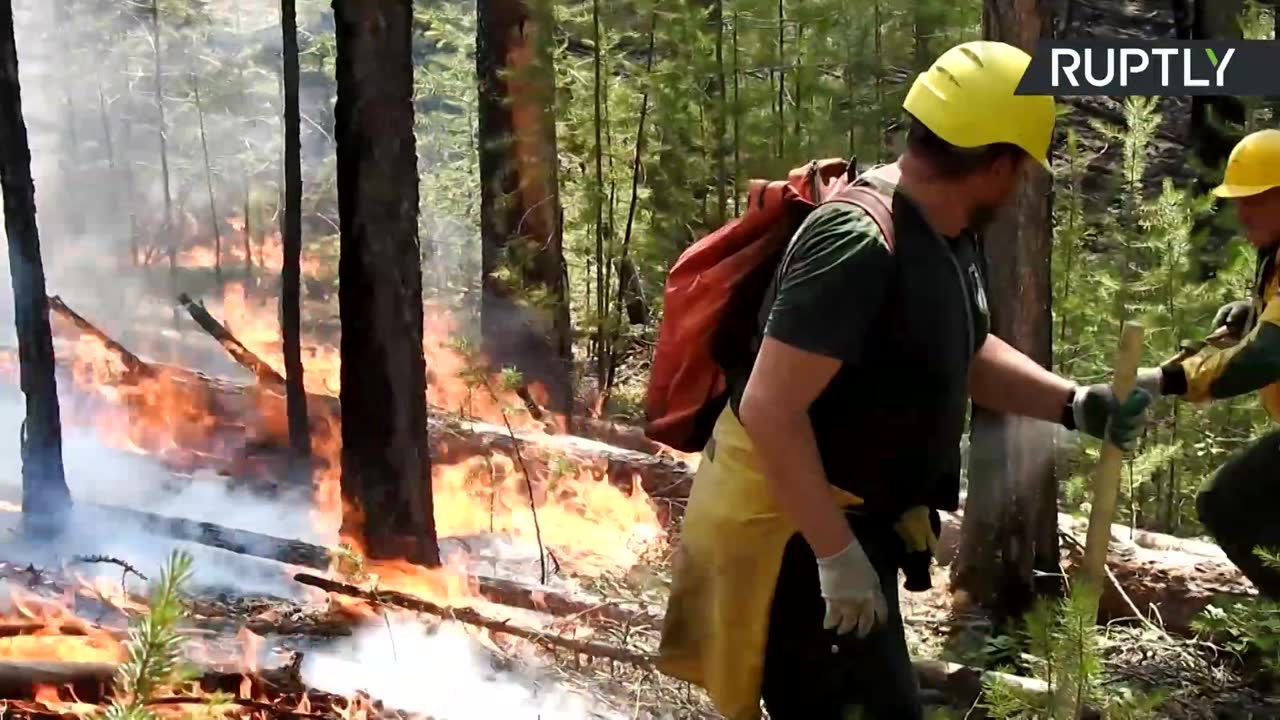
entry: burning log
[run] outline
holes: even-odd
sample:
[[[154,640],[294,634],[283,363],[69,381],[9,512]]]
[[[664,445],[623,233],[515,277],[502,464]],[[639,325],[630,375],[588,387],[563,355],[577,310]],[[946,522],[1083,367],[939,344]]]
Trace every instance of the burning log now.
[[[109,350],[117,355],[129,374],[136,377],[154,377],[156,373],[153,367],[73,310],[58,296],[50,296],[49,301],[50,309],[71,323],[81,332],[97,339]]]
[[[655,445],[647,441],[640,430],[597,421],[588,426],[588,432],[616,444],[576,436],[517,431],[513,433],[498,425],[469,421],[437,411],[429,414],[428,422],[433,462],[450,465],[476,455],[498,452],[516,461],[517,447],[532,472],[546,471],[551,465],[563,461],[600,466],[612,483],[629,489],[635,479],[651,498],[680,500],[688,496],[694,470],[684,461],[656,453]],[[285,397],[272,391],[283,388],[283,379],[270,366],[249,351],[203,307],[182,296],[197,322],[222,343],[240,364],[256,374],[262,384],[274,386],[263,392],[179,367],[146,363],[63,303],[58,312],[78,319],[73,321],[78,329],[96,337],[128,363],[131,357],[150,374],[158,374],[190,388],[194,396],[208,398],[210,411],[224,428],[238,428],[248,436],[284,449],[288,438],[276,427],[269,427],[268,418],[285,418]],[[330,395],[308,394],[307,403],[312,419],[340,417],[339,399]],[[234,466],[233,457],[203,458],[214,470],[225,471]],[[190,470],[201,466],[201,458],[193,457]],[[207,455],[209,448],[183,448]],[[69,362],[60,359],[60,367],[69,368]]]
[[[181,293],[178,298],[193,320],[206,332],[221,344],[236,362],[250,370],[260,382],[283,386],[286,380],[268,364],[242,344],[224,325],[211,315],[203,305],[195,302],[185,293]]]
[[[554,648],[568,650],[577,654],[623,662],[642,668],[648,669],[653,667],[654,657],[612,646],[572,639],[513,624],[508,621],[489,618],[471,608],[444,607],[410,595],[391,591],[373,591],[307,574],[298,574],[293,577],[297,582],[329,592],[359,599],[376,604],[387,604],[411,611],[429,614],[445,619],[484,628],[494,632],[509,635]]]
[[[318,569],[328,568],[330,560],[329,551],[325,548],[295,540],[284,539],[253,532],[225,527],[211,523],[158,515],[124,508],[78,503],[79,508],[88,510],[111,524],[136,526],[154,534],[217,548],[240,554]]]
[[[513,581],[499,578],[477,577],[478,589],[481,596],[494,603],[566,617],[589,619],[603,618],[632,627],[646,626],[659,627],[662,618],[643,611],[630,610],[617,604],[595,602],[558,593],[544,587],[532,587]]]

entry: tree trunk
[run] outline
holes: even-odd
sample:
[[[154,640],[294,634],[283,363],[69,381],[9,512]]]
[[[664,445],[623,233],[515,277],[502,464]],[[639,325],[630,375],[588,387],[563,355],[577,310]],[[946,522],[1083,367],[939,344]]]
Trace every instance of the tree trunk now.
[[[725,30],[724,25],[724,0],[715,0],[712,10],[712,21],[715,26],[716,41],[715,48],[716,75],[715,80],[716,108],[714,149],[715,153],[717,211],[715,226],[723,225],[727,219],[727,163],[725,141],[728,110],[726,72],[724,57]]]
[[[643,314],[640,325],[648,321],[647,310],[641,301],[638,308],[635,304],[628,304],[628,297],[635,298],[639,293],[640,284],[635,272],[626,272],[632,265],[628,255],[634,227],[634,222],[638,206],[638,190],[645,146],[646,128],[650,104],[650,90],[647,86],[642,96],[633,155],[631,187],[627,218],[620,251],[617,292],[612,324],[615,329],[621,327],[621,317],[625,303],[633,321]],[[612,345],[608,348],[609,356],[608,367],[602,383],[600,405],[602,410],[607,407],[615,380],[620,350],[616,336]],[[651,12],[646,67],[646,82],[652,80],[653,63],[655,54],[657,14],[655,10]],[[629,286],[628,282],[634,282],[634,286]]]
[[[53,348],[37,224],[29,144],[23,115],[11,0],[0,0],[0,172],[19,354],[20,382],[27,406],[22,429],[22,470],[24,525],[37,535],[58,530],[71,503],[62,461],[60,420]]]
[[[785,131],[786,125],[785,108],[786,68],[785,33],[786,21],[784,0],[778,0],[777,16],[778,28],[777,44],[778,64],[777,108],[778,124],[778,159],[786,160],[786,146]]]
[[[1220,181],[1230,152],[1242,136],[1232,125],[1243,127],[1248,110],[1240,98],[1225,96],[1192,96],[1188,143],[1197,162],[1195,185],[1199,194],[1205,194]],[[1238,20],[1244,8],[1244,0],[1199,0],[1191,5],[1192,40],[1241,40],[1242,34]],[[1207,250],[1216,251],[1226,246],[1237,233],[1232,213],[1226,212],[1224,200],[1214,198],[1213,203],[1215,212],[1197,215],[1191,234],[1205,239]]]
[[[439,554],[434,521],[426,416],[422,286],[417,219],[419,204],[413,104],[413,69],[411,49],[412,5],[410,0],[333,0],[337,44],[335,117],[340,227],[339,299],[343,333],[341,337],[342,495],[348,507],[343,523],[345,533],[363,534],[367,555],[376,558],[403,557],[418,564],[439,565]]]
[[[735,6],[733,17],[732,50],[733,64],[732,70],[733,94],[732,120],[733,144],[733,209],[735,218],[740,215],[740,190],[741,156],[740,117],[742,112],[740,102],[740,77],[739,14]]]
[[[285,201],[282,224],[283,261],[281,294],[283,354],[285,367],[288,429],[295,469],[301,470],[307,465],[311,452],[300,341],[301,299],[301,215],[302,185],[300,151],[299,64],[295,4],[294,0],[281,0],[283,55],[285,147]]]
[[[1056,487],[1052,426],[1039,421],[1004,416],[975,408],[970,439],[969,484],[961,550],[953,571],[953,586],[1001,619],[1018,617],[1030,608],[1038,588],[1033,585],[1034,569],[1057,568]],[[1051,246],[1050,201],[1052,182],[1047,172],[1029,167],[1029,177],[1012,202],[986,233],[984,248],[993,332],[1047,368],[1052,364],[1052,332],[1050,267]],[[1051,35],[1050,3],[1042,0],[987,0],[984,9],[984,37],[1009,42],[1031,52],[1040,37]]]
[[[200,95],[198,76],[192,72],[192,84],[198,120],[205,174],[212,228],[215,240],[215,262],[214,266],[216,283],[221,287],[222,283],[222,242],[219,216],[216,204],[204,116]]]
[[[607,262],[605,255],[603,148],[602,141],[602,57],[599,4],[599,0],[592,0],[593,54],[594,149],[595,186],[593,195],[595,235],[596,315],[596,374],[598,382],[603,386],[607,373],[607,349],[606,334],[607,300],[605,270]]]
[[[572,406],[572,341],[567,297],[567,272],[562,251],[563,219],[558,190],[558,168],[554,116],[554,76],[551,52],[551,8],[549,0],[477,0],[477,53],[479,166],[481,181],[482,296],[481,323],[485,349],[491,363],[519,368],[526,380],[546,385],[553,409],[568,412]]]
[[[151,9],[152,31],[154,49],[153,82],[158,125],[157,130],[161,168],[164,203],[164,216],[162,226],[163,241],[167,243],[167,255],[169,267],[170,297],[176,297],[179,292],[177,278],[176,260],[177,248],[172,236],[173,226],[172,201],[167,148],[167,132],[163,96],[163,73],[162,52],[158,0],[152,0]],[[180,327],[180,310],[175,306],[173,310],[173,324],[175,329]]]

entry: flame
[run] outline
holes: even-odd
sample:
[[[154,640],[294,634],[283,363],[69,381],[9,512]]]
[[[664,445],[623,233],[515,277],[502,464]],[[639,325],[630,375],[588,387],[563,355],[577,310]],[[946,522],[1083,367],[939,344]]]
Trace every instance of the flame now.
[[[237,634],[237,638],[242,648],[241,670],[246,673],[258,673],[260,669],[260,659],[265,639],[246,627],[242,627]]]
[[[111,663],[122,662],[126,654],[119,641],[107,631],[97,627],[78,617],[65,605],[11,589],[8,599],[9,610],[0,614],[0,625],[18,625],[23,633],[0,639],[0,658],[20,658],[24,660]]]
[[[436,527],[441,536],[497,532],[529,546],[539,541],[575,573],[594,574],[633,565],[648,545],[664,536],[655,508],[636,482],[631,489],[620,489],[608,480],[605,468],[567,462],[529,468],[529,475],[505,454],[477,455],[457,464],[432,466]],[[228,412],[216,412],[208,388],[182,369],[153,365],[155,375],[132,375],[118,356],[94,336],[76,332],[71,346],[73,383],[88,397],[64,410],[70,422],[94,427],[105,445],[158,457],[179,468],[208,466],[210,459],[231,463],[245,441],[245,427],[222,428]],[[443,307],[425,306],[423,348],[429,374],[425,401],[433,407],[525,433],[562,426],[564,420],[539,409],[546,405],[546,390],[531,384],[532,408],[498,376],[476,372],[487,364],[483,355],[465,343],[454,342],[461,328]],[[362,524],[358,508],[345,507],[341,489],[341,423],[336,403],[311,402],[312,446],[315,458],[313,524],[331,537],[347,527],[343,540],[358,548]],[[280,372],[284,366],[277,300],[266,293],[256,293],[239,283],[227,283],[222,298],[209,308],[247,348]],[[367,572],[378,576],[381,586],[418,595],[442,604],[466,603],[475,595],[462,561],[451,561],[443,569],[428,571],[403,561],[368,562]],[[338,343],[317,326],[303,332],[305,383],[310,393],[333,397],[342,390]],[[288,436],[283,389],[259,386],[246,396],[254,405],[241,409],[251,437],[279,442]],[[277,259],[278,235],[267,235],[258,251],[269,267]],[[213,255],[193,247],[182,255],[184,264],[203,267]],[[223,243],[224,261],[244,251],[234,237]],[[318,272],[324,268],[310,264],[303,272]]]

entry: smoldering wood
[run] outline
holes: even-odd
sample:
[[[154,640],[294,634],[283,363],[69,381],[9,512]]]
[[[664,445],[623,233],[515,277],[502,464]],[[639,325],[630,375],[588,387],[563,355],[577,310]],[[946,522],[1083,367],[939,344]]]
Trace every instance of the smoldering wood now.
[[[509,621],[491,618],[470,607],[446,607],[409,595],[392,591],[372,591],[320,577],[301,573],[294,576],[294,581],[329,592],[356,598],[375,604],[385,604],[479,627],[495,632],[521,638],[550,648],[566,650],[591,657],[620,661],[643,668],[652,668],[654,663],[652,656],[632,652],[618,647],[568,638],[515,624]]]
[[[101,687],[111,680],[118,668],[117,664],[109,663],[61,661],[38,661],[4,657],[0,662],[0,698],[15,698],[30,697],[33,687],[38,684],[62,687],[70,685],[79,697],[101,694]]]
[[[2,191],[9,263],[13,290],[20,385],[25,396],[25,419],[22,426],[21,448],[24,525],[28,531],[38,533],[54,531],[72,501],[65,479],[62,455],[61,422],[55,373],[55,362],[31,171],[31,156],[22,104],[11,0],[0,0],[0,187]]]
[[[178,301],[200,328],[213,337],[231,356],[239,364],[252,372],[262,382],[284,386],[285,379],[268,364],[241,343],[226,327],[209,313],[202,303],[198,303],[185,293],[178,295]]]
[[[234,553],[317,569],[329,568],[330,554],[327,548],[307,543],[224,526],[218,524],[150,513],[121,507],[80,503],[81,511],[88,513],[84,518],[103,521],[114,527],[137,527],[152,534],[226,550]]]

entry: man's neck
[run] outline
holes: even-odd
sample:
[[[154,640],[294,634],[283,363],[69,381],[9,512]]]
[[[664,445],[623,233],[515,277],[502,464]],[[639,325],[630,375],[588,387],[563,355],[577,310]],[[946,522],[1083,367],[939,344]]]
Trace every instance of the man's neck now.
[[[962,233],[967,227],[970,212],[967,203],[957,200],[965,196],[965,192],[954,183],[936,179],[919,162],[905,154],[896,163],[901,174],[897,188],[905,193],[918,207],[928,223],[937,233],[945,237],[953,237]]]

